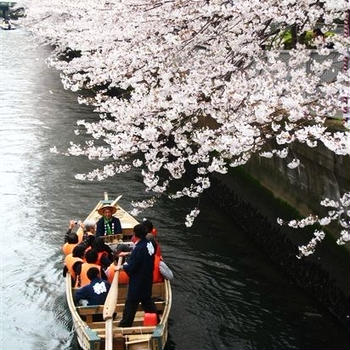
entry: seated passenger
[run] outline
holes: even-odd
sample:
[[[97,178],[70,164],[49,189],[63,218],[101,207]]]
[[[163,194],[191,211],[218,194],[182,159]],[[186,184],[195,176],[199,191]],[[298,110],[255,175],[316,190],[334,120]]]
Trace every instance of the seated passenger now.
[[[67,231],[65,235],[64,242],[67,242],[68,238],[68,237],[72,232],[75,226],[77,225],[81,226],[81,222],[79,220],[79,222],[74,220],[70,220],[69,222],[69,226]]]
[[[75,287],[82,287],[89,284],[90,281],[87,276],[87,273],[90,268],[95,267],[99,270],[100,274],[100,278],[107,279],[105,273],[97,263],[97,261],[98,255],[96,251],[92,249],[91,249],[85,252],[85,258],[86,262],[82,263],[81,265],[77,267],[77,272],[76,270],[77,277]]]
[[[106,205],[97,210],[99,211],[98,212],[102,217],[98,220],[97,225],[96,236],[103,236],[108,235],[121,234],[122,232],[121,224],[119,219],[113,216],[112,215],[116,213],[117,209],[115,206],[107,205]]]
[[[75,294],[75,301],[77,304],[81,300],[87,300],[87,305],[104,305],[108,292],[110,288],[110,284],[106,281],[100,278],[100,273],[98,269],[92,266],[87,272],[87,278],[89,279],[90,283],[83,287],[77,290]]]
[[[79,242],[81,242],[85,240],[91,236],[94,236],[96,232],[96,225],[95,221],[91,220],[85,220],[83,224],[81,226],[82,228],[83,229],[78,231]]]
[[[62,250],[65,256],[71,253],[78,243],[78,235],[75,233],[70,232],[72,233],[68,234],[66,238],[67,240],[62,247]]]
[[[69,254],[65,257],[64,262],[63,276],[65,277],[67,272],[69,272],[72,278],[72,282],[74,286],[75,283],[77,274],[77,270],[80,273],[81,264],[83,263],[83,259],[85,251],[85,246],[78,244],[73,250],[71,254]]]
[[[97,264],[102,266],[104,269],[108,268],[113,260],[113,252],[111,248],[106,244],[105,243],[103,238],[101,237],[96,237],[92,244],[92,249],[93,249],[97,252],[98,256],[97,260]]]

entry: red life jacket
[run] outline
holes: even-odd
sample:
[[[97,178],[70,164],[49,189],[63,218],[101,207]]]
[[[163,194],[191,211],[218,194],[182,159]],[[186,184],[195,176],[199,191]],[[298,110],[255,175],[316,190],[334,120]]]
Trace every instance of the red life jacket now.
[[[157,229],[155,228],[153,228],[151,232],[154,237],[158,236],[157,235]]]
[[[160,255],[155,255],[154,258],[153,279],[153,283],[162,282],[164,281],[164,279],[161,273],[160,274],[159,265],[162,258]]]
[[[67,267],[68,271],[74,280],[76,277],[76,275],[73,269],[75,263],[79,262],[83,262],[83,260],[81,258],[77,257],[73,257],[72,254],[68,254],[65,258],[64,261],[64,265]]]
[[[62,247],[62,250],[64,254],[64,255],[68,255],[68,254],[72,253],[72,252],[74,248],[77,244],[78,243],[67,243],[69,242],[65,243]]]
[[[99,276],[101,279],[101,267],[98,265],[85,262],[81,265],[81,271],[76,281],[75,287],[82,287],[87,285],[91,282],[89,278],[87,276],[87,272],[90,268],[94,267],[98,268],[99,272]]]
[[[161,252],[160,246],[158,242],[156,242],[156,249],[155,256],[162,257]]]

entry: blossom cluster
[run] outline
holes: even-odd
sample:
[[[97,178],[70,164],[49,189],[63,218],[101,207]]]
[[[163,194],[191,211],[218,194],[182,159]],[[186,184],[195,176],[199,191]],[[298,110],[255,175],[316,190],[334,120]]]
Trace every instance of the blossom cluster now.
[[[348,54],[349,40],[337,28],[337,22],[344,20],[349,0],[265,0],[195,0],[50,0],[28,1],[25,23],[40,41],[53,47],[48,63],[59,70],[64,87],[73,91],[93,90],[95,95],[81,93],[78,102],[92,105],[99,116],[95,121],[79,120],[76,133],[87,133],[87,142],[83,145],[71,144],[68,154],[96,159],[109,164],[85,174],[77,175],[79,179],[100,180],[134,168],[138,169],[142,175],[146,190],[176,198],[183,196],[195,198],[210,186],[209,174],[226,174],[230,168],[245,164],[254,153],[287,158],[289,145],[297,141],[313,148],[320,142],[337,154],[346,155],[350,153],[349,131],[345,130],[334,133],[325,127],[325,118],[335,115],[344,108],[344,95],[349,84],[349,72],[333,71]],[[286,30],[293,28],[300,32],[316,28],[335,31],[332,40],[333,48],[329,49],[321,40],[314,40],[317,57],[304,45],[298,43],[293,49],[283,52],[280,38]],[[301,162],[297,159],[288,159],[288,167],[294,170]],[[198,214],[196,210],[188,216],[186,223],[190,225]],[[192,176],[192,184],[183,186],[185,176]],[[331,72],[333,79],[324,78]],[[171,189],[181,187],[175,194]]]
[[[304,219],[296,220],[296,219],[286,222],[279,218],[276,221],[281,225],[286,224],[290,227],[296,229],[317,224],[321,226],[326,226],[334,222],[335,222],[341,227],[340,236],[337,240],[337,245],[343,245],[350,241],[350,236],[349,232],[350,228],[350,193],[345,193],[337,200],[332,200],[328,198],[323,199],[320,204],[324,207],[330,208],[326,216],[320,217],[316,215],[310,215]],[[298,258],[312,254],[315,250],[318,243],[322,241],[324,237],[324,232],[316,229],[314,232],[314,236],[307,245],[300,246],[299,251]]]

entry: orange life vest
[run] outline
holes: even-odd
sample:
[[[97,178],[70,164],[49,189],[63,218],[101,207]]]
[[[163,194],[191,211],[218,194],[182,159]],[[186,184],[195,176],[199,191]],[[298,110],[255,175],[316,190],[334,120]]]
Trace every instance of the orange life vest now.
[[[123,270],[119,270],[118,283],[119,284],[128,284],[129,282],[129,277],[125,271]],[[112,263],[108,268],[106,271],[106,273],[108,280],[109,283],[112,283],[115,273],[115,265]]]
[[[64,265],[67,267],[68,271],[74,280],[76,277],[76,275],[73,269],[75,263],[79,262],[83,262],[83,260],[81,258],[77,257],[73,257],[72,254],[67,254],[64,260]]]
[[[62,250],[64,254],[64,255],[68,255],[68,254],[72,253],[72,252],[74,248],[77,244],[78,243],[67,243],[69,242],[65,243],[62,247]]]
[[[155,255],[154,258],[153,279],[153,283],[162,282],[164,281],[164,279],[161,273],[160,274],[159,265],[162,258],[160,255]]]
[[[75,287],[82,287],[87,285],[91,282],[89,278],[87,276],[87,272],[90,268],[95,267],[99,269],[100,275],[99,277],[101,278],[101,267],[98,265],[85,262],[81,265],[81,271],[76,281]]]

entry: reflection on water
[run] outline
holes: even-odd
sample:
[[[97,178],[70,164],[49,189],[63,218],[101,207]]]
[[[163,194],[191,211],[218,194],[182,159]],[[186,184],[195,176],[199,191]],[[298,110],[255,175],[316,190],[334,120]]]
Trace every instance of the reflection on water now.
[[[3,349],[76,349],[77,345],[71,327],[71,320],[65,300],[62,273],[62,259],[60,248],[69,218],[84,218],[100,198],[106,189],[112,197],[122,194],[121,205],[128,210],[130,201],[144,196],[139,178],[131,173],[99,183],[86,183],[75,180],[73,174],[92,169],[92,165],[86,159],[55,156],[48,151],[54,145],[63,150],[72,139],[79,141],[72,130],[76,119],[90,119],[95,117],[91,110],[76,103],[76,96],[62,89],[57,72],[47,69],[44,60],[49,51],[34,46],[30,37],[22,30],[0,32],[1,51],[0,108],[0,169],[1,246],[3,250],[1,256],[1,344]],[[187,230],[182,223],[185,210],[176,203],[164,201],[147,213],[158,227],[163,253],[175,273],[173,285],[174,298],[170,324],[170,335],[167,348],[176,350],[215,349],[346,349],[346,335],[328,315],[318,309],[312,300],[290,284],[240,232],[229,218],[223,216],[205,200],[199,219],[191,230]]]

